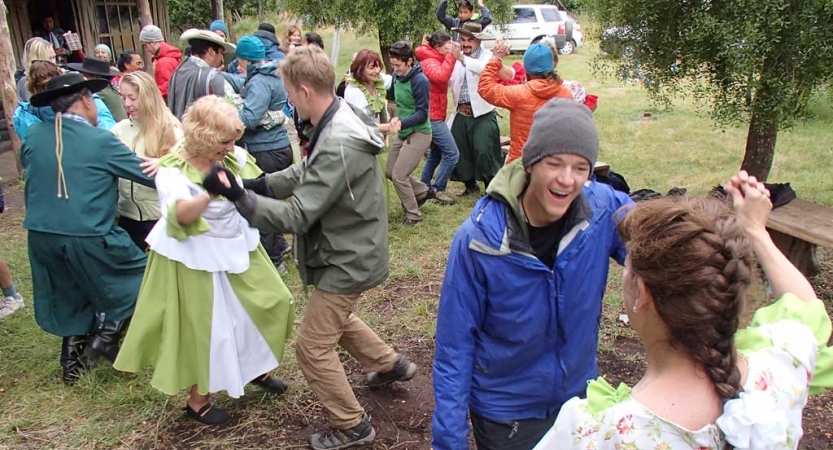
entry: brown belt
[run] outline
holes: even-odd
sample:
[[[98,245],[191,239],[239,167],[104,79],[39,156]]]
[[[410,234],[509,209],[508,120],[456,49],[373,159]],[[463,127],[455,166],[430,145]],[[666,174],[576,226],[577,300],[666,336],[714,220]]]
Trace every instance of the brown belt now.
[[[470,103],[462,103],[457,105],[457,113],[467,116],[473,116],[473,111]]]

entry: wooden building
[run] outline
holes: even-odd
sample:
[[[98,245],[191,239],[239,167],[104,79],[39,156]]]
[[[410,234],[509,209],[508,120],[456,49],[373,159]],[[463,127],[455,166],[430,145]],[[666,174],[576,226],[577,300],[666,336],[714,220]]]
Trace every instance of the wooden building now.
[[[34,35],[35,30],[41,27],[41,19],[45,16],[52,16],[56,28],[61,28],[64,32],[71,31],[78,33],[85,52],[91,56],[95,45],[103,42],[112,49],[115,57],[124,50],[136,50],[141,52],[139,33],[141,29],[139,18],[141,0],[4,0],[8,14],[7,18],[14,57],[19,68],[25,42]],[[166,0],[145,0],[145,4],[149,5],[151,20],[162,29],[167,41],[171,42],[169,21],[166,6]]]
[[[51,16],[55,28],[59,28],[65,32],[71,31],[78,34],[85,53],[91,56],[96,45],[102,42],[111,48],[115,57],[125,50],[135,50],[145,54],[146,70],[152,70],[148,53],[142,52],[139,34],[143,24],[153,23],[161,28],[167,41],[171,43],[169,20],[166,7],[166,0],[0,0],[0,54],[0,93],[2,97],[0,112],[6,120],[0,120],[0,177],[9,182],[23,175],[18,153],[20,146],[20,138],[12,130],[11,115],[18,102],[13,74],[15,69],[20,69],[25,43],[35,35],[35,30],[41,28],[42,18]]]

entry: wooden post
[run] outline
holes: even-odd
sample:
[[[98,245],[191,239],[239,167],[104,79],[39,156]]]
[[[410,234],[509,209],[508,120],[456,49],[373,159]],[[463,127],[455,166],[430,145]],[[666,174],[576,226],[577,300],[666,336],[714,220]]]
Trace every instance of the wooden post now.
[[[151,9],[148,0],[137,0],[137,11],[138,9],[140,27],[143,28],[148,25],[153,25],[153,19],[151,13]],[[154,72],[153,56],[149,51],[145,50],[143,45],[142,55],[145,62],[144,68],[145,72],[153,76]]]
[[[224,11],[223,0],[211,0],[211,6],[212,10],[213,20],[224,20]]]
[[[6,120],[13,153],[15,158],[16,167],[19,177],[23,178],[24,171],[20,160],[19,153],[21,145],[21,141],[14,128],[12,117],[17,106],[18,100],[14,78],[15,64],[12,47],[10,32],[7,20],[7,11],[5,2],[0,1],[0,87],[2,90],[2,101],[5,119]]]

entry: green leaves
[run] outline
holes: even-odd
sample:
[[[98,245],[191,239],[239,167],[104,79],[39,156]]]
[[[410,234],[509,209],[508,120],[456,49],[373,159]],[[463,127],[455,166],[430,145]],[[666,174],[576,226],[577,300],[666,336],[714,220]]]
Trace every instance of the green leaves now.
[[[604,64],[625,67],[637,60],[649,91],[656,100],[664,101],[682,91],[690,92],[710,106],[718,123],[725,124],[748,120],[751,112],[776,116],[780,127],[788,127],[805,111],[809,95],[814,88],[833,79],[833,26],[833,8],[828,0],[731,0],[725,1],[703,0],[639,0],[628,2],[613,0],[589,0],[603,29],[614,26],[627,30],[618,45],[631,51],[610,54]]]

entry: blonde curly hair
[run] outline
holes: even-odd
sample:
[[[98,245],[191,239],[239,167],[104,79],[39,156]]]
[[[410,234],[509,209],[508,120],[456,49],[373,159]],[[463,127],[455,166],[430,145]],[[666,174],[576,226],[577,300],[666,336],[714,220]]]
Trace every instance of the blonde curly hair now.
[[[244,132],[245,126],[239,118],[237,109],[231,104],[220,97],[213,95],[207,95],[199,99],[190,105],[184,115],[182,124],[185,137],[185,150],[192,155],[204,156],[212,151],[219,145],[240,139]]]

